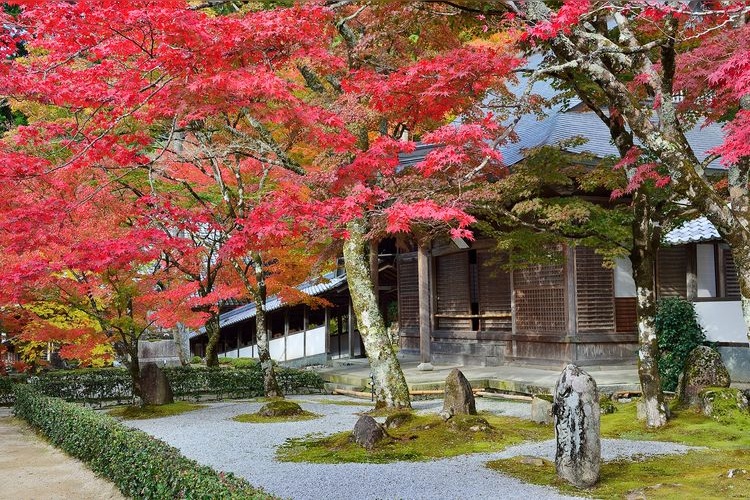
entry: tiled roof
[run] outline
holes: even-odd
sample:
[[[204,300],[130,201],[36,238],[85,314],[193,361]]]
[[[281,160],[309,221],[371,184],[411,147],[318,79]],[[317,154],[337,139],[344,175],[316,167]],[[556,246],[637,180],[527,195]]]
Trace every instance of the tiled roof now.
[[[332,272],[310,281],[306,282],[296,287],[302,292],[308,295],[315,296],[335,288],[346,282],[346,274],[337,275]],[[256,313],[256,308],[255,303],[251,303],[232,310],[220,315],[220,328],[226,327],[254,317]],[[279,296],[274,296],[267,299],[265,308],[267,312],[275,310],[285,305]],[[202,328],[191,333],[188,337],[193,338],[204,333],[206,329]]]
[[[688,221],[668,233],[664,238],[664,243],[668,245],[677,245],[689,243],[694,243],[708,241],[720,240],[721,238],[713,224],[704,217],[699,218]]]

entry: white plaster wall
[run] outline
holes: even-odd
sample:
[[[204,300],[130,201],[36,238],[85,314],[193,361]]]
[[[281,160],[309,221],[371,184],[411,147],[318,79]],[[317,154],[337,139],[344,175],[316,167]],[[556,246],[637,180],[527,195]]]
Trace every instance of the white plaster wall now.
[[[255,357],[254,355],[254,351],[253,346],[248,346],[240,349],[240,357],[245,358],[250,358]]]
[[[307,332],[306,350],[305,355],[308,356],[324,353],[325,351],[325,326],[321,326]]]
[[[280,338],[274,339],[269,342],[269,349],[271,358],[276,361],[285,361],[284,352],[284,338],[282,337]]]
[[[748,339],[742,315],[740,301],[718,301],[714,302],[694,302],[695,308],[698,315],[699,321],[706,331],[706,335],[709,340],[719,342],[736,342],[747,343]]]
[[[235,348],[222,354],[223,357],[228,358],[236,358],[238,357],[236,348]]]
[[[712,245],[699,244],[696,246],[697,254],[696,258],[697,270],[697,297],[716,297],[716,278],[714,246]]]
[[[632,274],[632,266],[630,260],[625,258],[619,258],[615,260],[616,265],[614,270],[615,284],[615,297],[636,297],[636,289]]]
[[[287,345],[287,360],[290,360],[304,357],[304,344],[305,340],[304,338],[305,334],[303,332],[299,332],[288,336]]]

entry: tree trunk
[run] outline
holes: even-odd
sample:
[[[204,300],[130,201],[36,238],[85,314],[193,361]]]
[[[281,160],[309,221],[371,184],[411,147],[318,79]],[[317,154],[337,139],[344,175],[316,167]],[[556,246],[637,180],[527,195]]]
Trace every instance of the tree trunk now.
[[[220,337],[220,333],[219,314],[212,312],[210,317],[205,326],[207,337],[208,339],[205,352],[206,364],[207,367],[219,367],[218,350],[218,344]]]
[[[363,341],[374,379],[376,408],[411,408],[408,387],[383,321],[373,289],[368,259],[365,253],[365,227],[362,220],[355,220],[347,224],[348,237],[345,241],[343,250],[348,284],[360,334]]]
[[[636,287],[639,346],[638,371],[643,397],[647,427],[656,428],[664,426],[667,420],[667,410],[662,391],[658,368],[659,352],[655,326],[656,304],[656,295],[654,273],[655,258],[660,239],[660,229],[654,222],[652,211],[656,207],[651,207],[646,195],[637,190],[633,199],[634,214],[633,231],[633,248],[630,257],[633,269],[633,275]]]
[[[134,346],[128,346],[127,350],[129,355],[129,359],[127,366],[130,375],[133,388],[133,395],[142,401],[142,392],[140,368],[139,361],[137,339]]]
[[[267,294],[265,279],[266,274],[263,265],[261,255],[256,255],[253,257],[254,265],[254,270],[257,284],[256,307],[256,333],[259,358],[263,376],[264,395],[267,397],[283,397],[283,394],[278,384],[274,368],[273,362],[270,355],[269,338],[267,328],[265,305]]]

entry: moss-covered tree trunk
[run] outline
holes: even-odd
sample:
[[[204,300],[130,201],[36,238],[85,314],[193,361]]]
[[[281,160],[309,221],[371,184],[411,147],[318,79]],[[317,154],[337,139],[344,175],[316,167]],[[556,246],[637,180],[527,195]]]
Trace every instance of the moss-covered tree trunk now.
[[[368,258],[365,251],[366,245],[365,237],[366,229],[363,220],[354,220],[347,225],[348,237],[345,241],[343,250],[348,284],[360,334],[362,339],[374,379],[376,408],[411,408],[408,386],[388,335],[373,289]]]
[[[267,293],[267,289],[265,281],[266,273],[263,267],[262,257],[257,253],[253,258],[253,263],[257,286],[255,303],[256,307],[256,332],[259,361],[262,369],[264,393],[266,397],[283,397],[283,394],[278,384],[272,360],[270,354],[269,337],[267,329],[267,320],[265,308]]]
[[[205,349],[206,366],[211,367],[219,367],[218,350],[218,345],[220,334],[219,313],[211,313],[211,315],[206,323],[205,327],[207,338],[206,351]]]
[[[656,306],[656,296],[654,270],[655,259],[661,235],[660,227],[654,223],[653,210],[659,209],[652,206],[644,193],[639,190],[634,193],[633,206],[635,216],[633,226],[633,247],[630,258],[632,265],[637,297],[637,327],[639,339],[638,372],[641,386],[647,426],[652,429],[664,426],[667,420],[667,412],[662,391],[658,367],[659,353],[655,324]]]

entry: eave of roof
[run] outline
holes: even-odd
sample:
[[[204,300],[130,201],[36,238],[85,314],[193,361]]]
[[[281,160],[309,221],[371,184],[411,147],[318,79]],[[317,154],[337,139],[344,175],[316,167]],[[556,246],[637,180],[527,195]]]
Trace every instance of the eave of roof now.
[[[721,240],[722,239],[715,227],[706,217],[700,217],[686,222],[666,234],[663,241],[667,245],[677,245]]]
[[[336,288],[346,282],[346,273],[337,276],[335,273],[327,273],[327,274],[301,284],[296,288],[306,294],[312,296],[316,296]],[[255,303],[250,303],[227,312],[220,315],[219,323],[221,328],[233,325],[256,316],[256,307]],[[279,296],[274,296],[267,299],[265,306],[266,313],[283,307],[285,304]],[[189,338],[193,338],[205,333],[205,328],[200,329],[190,333]]]

